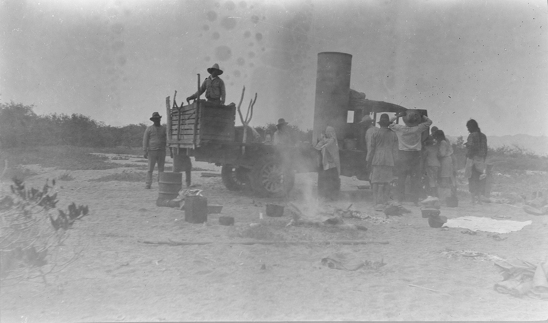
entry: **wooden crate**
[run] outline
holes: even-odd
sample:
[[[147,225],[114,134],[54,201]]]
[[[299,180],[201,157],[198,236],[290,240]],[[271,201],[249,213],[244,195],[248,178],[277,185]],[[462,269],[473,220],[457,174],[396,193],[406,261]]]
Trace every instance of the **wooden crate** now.
[[[179,108],[173,108],[169,109],[168,127],[169,127],[168,138],[168,145],[183,148],[192,148],[199,147],[203,144],[210,142],[233,142],[235,135],[234,127],[235,123],[235,106],[224,106],[204,101],[201,101],[199,105],[195,102],[193,104]]]

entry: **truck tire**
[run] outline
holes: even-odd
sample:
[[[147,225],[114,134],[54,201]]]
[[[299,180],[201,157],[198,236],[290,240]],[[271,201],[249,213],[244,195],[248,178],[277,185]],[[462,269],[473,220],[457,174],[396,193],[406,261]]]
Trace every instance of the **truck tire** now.
[[[223,183],[228,190],[234,191],[238,191],[243,190],[249,187],[249,169],[241,167],[236,167],[230,164],[226,164],[222,166],[221,174]]]
[[[260,159],[255,165],[251,171],[251,187],[257,195],[265,197],[271,196],[272,197],[279,197],[286,196],[293,187],[294,185],[295,175],[292,170],[283,166],[281,160],[275,159]]]

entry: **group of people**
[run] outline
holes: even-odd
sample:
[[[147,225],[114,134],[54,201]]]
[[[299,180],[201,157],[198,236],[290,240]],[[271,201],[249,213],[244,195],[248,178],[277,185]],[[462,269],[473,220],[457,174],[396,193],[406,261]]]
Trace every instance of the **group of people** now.
[[[408,110],[391,118],[386,114],[382,114],[378,122],[379,127],[374,127],[372,118],[365,116],[362,120],[363,127],[361,134],[367,146],[366,167],[368,171],[376,209],[380,210],[389,204],[392,183],[397,176],[396,197],[398,203],[402,203],[405,197],[407,180],[409,179],[408,194],[414,204],[418,205],[420,195],[422,191],[428,195],[443,198],[451,197],[456,199],[456,160],[452,147],[443,130],[433,126],[425,141],[423,135],[432,124],[432,120],[415,110]],[[472,196],[472,203],[481,203],[481,196],[485,189],[487,140],[475,120],[471,119],[465,124],[470,134],[466,143],[467,151],[467,161],[464,176],[469,179],[469,189]],[[325,198],[335,198],[340,187],[340,166],[339,149],[335,129],[329,125],[314,148],[321,150],[321,162],[318,179],[318,193]],[[402,117],[404,124],[393,123],[398,117]]]
[[[154,112],[150,119],[154,124],[146,128],[143,139],[144,158],[148,159],[148,169],[145,186],[146,190],[151,188],[153,171],[156,165],[158,165],[158,172],[163,172],[165,163],[167,142],[167,131],[166,126],[160,124],[161,116],[158,112]],[[219,76],[223,74],[223,70],[221,70],[218,64],[214,64],[213,66],[207,69],[209,75],[204,81],[197,92],[186,98],[187,102],[196,99],[205,92],[205,96],[207,101],[221,104],[225,104],[226,93],[224,81]],[[185,165],[186,177],[186,183],[187,187],[191,185],[190,180],[190,170],[191,166]],[[190,165],[190,159],[185,155],[182,162]],[[175,167],[181,165],[174,165],[174,170],[182,167]]]
[[[444,131],[433,126],[425,141],[423,135],[432,124],[432,120],[415,110],[407,110],[391,118],[386,114],[382,114],[378,122],[379,127],[375,127],[370,116],[366,115],[361,122],[362,126],[358,145],[367,147],[366,165],[373,193],[376,208],[380,209],[389,203],[392,182],[397,176],[397,191],[396,198],[399,203],[403,202],[405,196],[407,179],[409,178],[409,194],[413,203],[418,204],[420,191],[429,195],[443,198],[456,196],[456,161],[451,143],[446,139]],[[472,196],[472,203],[481,203],[481,196],[485,189],[487,140],[475,120],[471,119],[465,124],[470,134],[466,143],[467,150],[465,172],[465,177],[469,179],[469,190]],[[318,189],[320,196],[335,199],[340,189],[340,165],[339,147],[335,129],[329,125],[315,146],[321,153],[318,181]],[[146,188],[151,188],[152,174],[156,163],[160,172],[164,171],[166,139],[166,127],[160,125],[161,117],[156,111],[150,119],[154,124],[146,129],[143,140],[144,156],[150,161],[146,181]],[[226,96],[224,81],[218,77],[224,72],[215,64],[207,70],[210,76],[206,78],[198,91],[187,98],[187,102],[197,98],[205,92],[205,96],[208,101],[224,104]],[[279,119],[276,132],[264,142],[282,146],[289,144],[291,140],[288,129],[288,123],[283,119]],[[402,117],[404,125],[394,123],[398,117]]]

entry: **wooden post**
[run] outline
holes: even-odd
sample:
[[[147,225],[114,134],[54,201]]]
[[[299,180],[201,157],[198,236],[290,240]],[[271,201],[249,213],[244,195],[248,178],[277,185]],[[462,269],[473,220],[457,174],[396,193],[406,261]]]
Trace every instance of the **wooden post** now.
[[[168,144],[170,143],[171,139],[171,119],[170,102],[170,96],[166,97],[166,108],[167,126],[167,133],[166,131],[168,138],[167,139]]]
[[[196,146],[197,128],[199,120],[199,116],[200,100],[200,74],[197,74],[198,80],[197,84],[198,86],[198,95],[195,101],[196,103],[195,119],[193,133],[193,147],[195,150]]]
[[[245,119],[244,119],[240,109],[244,97],[245,91],[245,87],[244,85],[242,92],[241,98],[239,103],[237,107],[237,110],[244,128],[242,143],[243,143],[242,148],[242,154],[246,153],[245,152],[245,146],[247,139],[247,133],[248,125],[252,118],[254,105],[256,101],[257,97],[257,93],[255,93],[255,97],[250,102],[246,115]]]
[[[180,140],[181,126],[181,110],[182,104],[181,107],[177,107],[175,102],[176,102],[175,100],[177,92],[178,91],[175,91],[174,98],[174,103],[173,101],[174,107],[175,108],[177,108],[178,114],[178,118],[177,135],[177,142],[181,141]]]

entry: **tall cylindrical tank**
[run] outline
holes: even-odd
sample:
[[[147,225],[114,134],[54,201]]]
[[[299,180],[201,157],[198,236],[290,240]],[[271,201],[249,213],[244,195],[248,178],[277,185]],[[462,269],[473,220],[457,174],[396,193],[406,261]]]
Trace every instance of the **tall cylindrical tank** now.
[[[315,103],[313,131],[313,143],[316,143],[322,133],[328,125],[334,127],[336,131],[338,141],[343,140],[349,102],[351,67],[352,55],[344,53],[334,52],[323,52],[318,54],[318,60]]]

